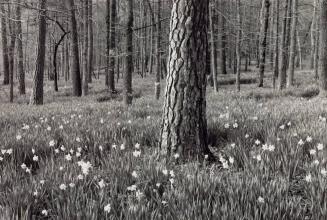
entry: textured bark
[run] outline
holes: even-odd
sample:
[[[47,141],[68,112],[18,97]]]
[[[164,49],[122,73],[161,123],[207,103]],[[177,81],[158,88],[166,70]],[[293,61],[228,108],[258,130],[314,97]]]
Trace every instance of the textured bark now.
[[[293,0],[292,7],[292,15],[293,13],[292,20],[291,30],[290,37],[291,35],[290,44],[290,52],[289,69],[288,76],[287,87],[292,87],[294,84],[294,78],[295,64],[296,48],[297,42],[296,38],[297,38],[296,32],[297,30],[298,12],[298,0]]]
[[[132,82],[133,62],[133,11],[133,0],[128,0],[127,3],[127,9],[126,30],[126,51],[125,64],[124,85],[124,90],[123,94],[124,104],[127,105],[131,105],[132,103]]]
[[[88,0],[84,0],[84,39],[83,58],[84,59],[83,66],[83,95],[86,96],[88,95],[88,85],[90,72],[89,74],[88,69],[88,63],[89,65],[88,59],[89,41],[89,20],[88,15],[89,17],[89,11],[88,6],[89,8],[89,2]]]
[[[34,82],[30,103],[32,105],[42,105],[43,103],[43,88],[44,74],[45,58],[45,54],[46,32],[46,8],[47,0],[39,0],[39,7],[41,10],[39,13],[39,17],[38,44],[37,53],[36,68],[34,78]]]
[[[324,97],[327,97],[327,0],[321,0],[320,7],[321,12],[320,21],[320,48],[321,46],[320,55],[320,64],[319,62],[320,69],[319,67],[320,75],[320,84],[321,82],[320,89],[320,95]]]
[[[19,5],[21,2],[21,0],[16,1],[18,2],[16,13],[17,21],[17,45],[18,59],[18,63],[17,74],[19,78],[19,91],[20,95],[24,95],[26,93],[25,84],[25,76],[24,65],[23,46],[22,31],[21,12],[21,6]]]
[[[67,0],[65,2],[69,11],[70,11],[70,18],[71,32],[72,34],[71,38],[72,58],[71,73],[73,89],[73,95],[76,96],[80,96],[82,95],[81,76],[80,70],[79,51],[78,39],[77,26],[75,12],[74,0]]]
[[[210,34],[211,58],[211,75],[213,83],[214,91],[217,92],[218,92],[218,88],[217,73],[217,66],[216,59],[217,61],[216,47],[214,35],[213,13],[211,6],[209,6],[209,16],[210,30]]]
[[[9,83],[9,66],[8,47],[7,30],[6,11],[5,12],[4,4],[0,4],[1,12],[2,13],[1,18],[1,29],[2,47],[2,55],[4,70],[4,76],[3,83],[4,85],[8,85]]]
[[[265,66],[266,57],[267,47],[267,37],[269,21],[270,5],[271,5],[270,0],[263,0],[262,4],[261,15],[261,23],[259,41],[259,57],[260,61],[259,68],[259,80],[258,87],[263,87],[264,76]]]
[[[275,0],[275,7],[276,15],[275,24],[274,30],[275,28],[275,43],[274,60],[274,65],[273,82],[273,88],[277,87],[276,86],[276,79],[278,78],[279,74],[279,19],[279,10],[280,0]]]
[[[207,145],[206,99],[206,60],[208,55],[208,42],[207,38],[208,22],[208,0],[175,0],[173,4],[171,17],[169,42],[168,74],[166,83],[166,87],[160,145],[162,154],[170,158],[177,152],[182,159],[197,158],[202,158],[207,154],[211,154]]]
[[[105,57],[106,65],[106,70],[105,68],[106,73],[105,78],[105,85],[110,89],[108,90],[112,90],[113,85],[109,85],[112,84],[114,80],[113,77],[115,76],[110,76],[109,70],[109,66],[110,48],[110,26],[111,28],[110,19],[110,0],[106,0],[106,59]]]

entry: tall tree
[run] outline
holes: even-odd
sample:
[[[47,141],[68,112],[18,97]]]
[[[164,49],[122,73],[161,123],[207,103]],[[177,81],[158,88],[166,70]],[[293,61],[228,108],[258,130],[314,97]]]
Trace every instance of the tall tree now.
[[[108,81],[109,91],[112,93],[116,93],[115,84],[115,59],[117,49],[116,48],[116,25],[117,21],[116,4],[116,0],[110,0],[109,7],[110,5],[110,21],[109,38],[109,42],[108,48],[109,52],[107,55],[109,56],[109,60],[108,71],[109,79],[108,77],[109,83]]]
[[[290,42],[290,49],[289,68],[287,84],[287,87],[292,87],[294,84],[294,77],[295,65],[295,61],[297,41],[297,31],[298,11],[298,0],[293,0],[292,5],[292,15],[293,13],[292,20],[291,30],[290,37],[291,35]]]
[[[20,95],[24,95],[26,93],[25,84],[25,74],[24,65],[23,46],[23,40],[22,29],[21,12],[21,8],[20,3],[21,5],[21,0],[18,0],[17,3],[16,15],[17,19],[17,43],[18,61],[18,65],[17,72],[19,79],[19,91]]]
[[[236,33],[237,31],[236,38],[236,87],[237,91],[240,91],[240,84],[241,58],[241,47],[242,33],[242,29],[241,10],[241,5],[240,0],[236,0],[237,25],[236,26],[237,28]]]
[[[213,8],[214,4],[209,6],[209,16],[210,30],[210,34],[211,58],[211,76],[213,83],[215,93],[216,92],[218,92],[218,88],[217,73],[217,59],[216,46],[214,34],[214,25],[213,20],[214,14],[213,16],[213,11],[212,6]]]
[[[157,21],[157,30],[156,49],[156,74],[155,91],[155,95],[156,99],[159,99],[160,97],[160,93],[161,87],[160,89],[161,71],[161,31],[161,0],[158,0],[158,4]]]
[[[274,24],[275,25],[274,29],[275,33],[275,37],[274,60],[274,65],[273,82],[273,88],[277,87],[276,86],[276,79],[278,78],[279,74],[279,19],[279,10],[280,0],[275,0],[275,14],[276,12]]]
[[[93,33],[94,35],[93,26],[93,7],[92,0],[87,0],[89,1],[88,10],[89,8],[88,17],[89,18],[88,25],[88,30],[89,38],[88,36],[89,41],[88,56],[88,74],[89,78],[88,82],[91,83],[92,83],[92,77],[94,66],[94,38]]]
[[[89,39],[89,15],[89,11],[88,6],[89,8],[89,2],[88,0],[84,0],[84,47],[83,56],[84,60],[83,65],[83,95],[86,96],[88,95],[88,89],[89,75],[90,75],[88,67],[89,61],[88,63]]]
[[[206,155],[210,155],[210,151],[208,147],[207,138],[206,103],[206,77],[208,49],[207,30],[208,32],[208,12],[209,0],[174,0],[172,9],[169,40],[168,73],[166,87],[160,145],[162,153],[169,158],[177,154],[183,159],[194,158],[202,158]]]
[[[9,64],[9,73],[10,91],[10,102],[13,102],[14,94],[14,68],[15,54],[16,36],[17,33],[16,28],[16,17],[11,17],[11,5],[8,5],[9,23],[10,41],[9,52],[8,50]]]
[[[227,32],[226,25],[226,19],[224,15],[222,14],[220,15],[221,25],[221,45],[220,62],[221,74],[225,75],[226,73],[227,75],[227,64],[226,66],[227,59],[226,55],[227,51],[227,35],[226,30]],[[221,1],[221,7],[223,11],[226,7],[226,5],[225,0],[219,0]]]
[[[321,12],[320,21],[320,44],[321,48],[320,53],[320,60],[319,64],[320,68],[319,67],[320,75],[320,95],[323,97],[327,97],[327,0],[321,0],[320,7]]]
[[[81,96],[82,94],[81,75],[80,71],[79,50],[78,40],[77,25],[75,14],[75,7],[74,0],[66,0],[65,2],[70,14],[70,21],[72,37],[71,38],[72,59],[71,71],[73,90],[73,95],[76,96]]]
[[[4,4],[0,4],[1,14],[2,12],[1,19],[1,29],[2,47],[2,51],[4,71],[4,76],[3,83],[4,85],[8,85],[9,83],[9,67],[8,46],[7,31],[7,27],[6,14],[7,14],[5,10]]]
[[[128,0],[127,3],[127,9],[126,30],[126,43],[125,41],[126,47],[125,64],[124,85],[124,90],[123,94],[124,104],[127,105],[131,105],[133,96],[132,95],[132,82],[133,62],[133,24],[134,20],[133,13],[133,0]]]
[[[260,59],[259,68],[259,81],[258,85],[259,87],[263,87],[264,75],[266,58],[267,44],[267,37],[269,20],[270,6],[271,5],[270,0],[262,0],[261,19],[261,23],[259,41],[259,61]]]
[[[31,97],[30,102],[31,105],[42,105],[43,103],[43,88],[44,74],[45,58],[45,54],[46,32],[46,12],[47,0],[39,0],[39,6],[40,10],[39,12],[38,43],[37,54],[36,67],[35,71],[33,88]]]

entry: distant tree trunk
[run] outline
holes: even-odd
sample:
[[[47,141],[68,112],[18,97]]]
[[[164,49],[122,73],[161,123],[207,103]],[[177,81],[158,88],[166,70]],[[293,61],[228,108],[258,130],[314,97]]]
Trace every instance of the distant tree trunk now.
[[[17,43],[18,61],[18,65],[17,72],[19,80],[19,93],[20,95],[24,95],[26,94],[25,83],[25,74],[24,65],[23,46],[23,38],[22,31],[21,12],[21,5],[20,7],[21,0],[18,0],[17,3],[18,3],[17,8],[16,14],[17,20]]]
[[[211,75],[215,92],[218,92],[218,85],[217,76],[217,72],[216,59],[217,61],[216,52],[216,45],[215,41],[214,34],[213,12],[211,6],[209,6],[209,16],[210,30],[210,34],[211,58]]]
[[[110,61],[109,59],[110,55],[110,26],[111,28],[110,13],[111,9],[110,8],[110,0],[106,0],[106,55],[105,59],[106,63],[105,73],[105,85],[108,86],[109,90],[109,91],[114,89],[114,76],[110,75],[109,69]]]
[[[15,53],[16,37],[17,32],[16,27],[16,22],[17,18],[15,17],[10,17],[9,23],[10,41],[9,54],[8,52],[9,60],[9,70],[10,94],[10,101],[12,104],[14,97],[14,67]],[[8,6],[8,12],[9,16],[11,15],[10,6],[9,4]]]
[[[221,69],[221,74],[226,75],[227,73],[227,66],[226,64],[227,60],[226,53],[227,49],[226,45],[227,46],[226,42],[227,38],[226,33],[226,18],[223,16],[225,15],[221,15],[221,51],[220,57],[221,55],[220,61],[221,61],[220,65]],[[225,7],[226,9],[225,4],[225,0],[222,0],[221,7],[224,11]]]
[[[133,0],[128,0],[127,3],[127,10],[126,31],[126,51],[125,64],[124,85],[124,90],[123,94],[124,104],[128,106],[132,104],[132,97],[133,99],[132,90],[132,82],[133,62],[133,11]]]
[[[273,87],[275,90],[276,86],[276,79],[278,78],[279,74],[279,20],[280,22],[279,15],[279,9],[280,9],[279,5],[280,0],[275,0],[275,9],[276,13],[275,26],[275,43],[274,60],[274,64],[273,81]]]
[[[242,29],[241,11],[241,5],[240,0],[237,0],[236,3],[237,3],[236,7],[237,13],[237,28],[236,33],[237,31],[236,44],[236,87],[237,91],[240,91],[240,84],[241,58],[241,44],[242,32],[241,27]]]
[[[297,31],[298,11],[298,0],[293,0],[292,5],[292,15],[293,13],[292,20],[291,30],[290,37],[291,35],[290,42],[290,49],[289,68],[288,79],[287,83],[287,87],[291,87],[294,85],[294,81],[295,63],[296,50],[297,40],[297,34],[296,36]]]
[[[315,54],[314,63],[314,67],[315,79],[319,79],[319,56],[320,56],[319,54],[321,49],[320,46],[320,38],[319,34],[318,34],[317,33],[316,39]],[[319,33],[319,29],[318,24],[317,27],[317,32]]]
[[[303,66],[302,50],[302,46],[301,41],[299,34],[299,32],[297,29],[297,42],[298,52],[299,66],[302,71],[304,67]]]
[[[109,37],[110,41],[109,56],[109,81],[108,86],[109,84],[109,91],[112,93],[116,93],[115,86],[115,78],[114,80],[115,72],[115,56],[117,55],[116,42],[116,22],[117,18],[116,11],[116,0],[111,0],[110,3],[110,24],[111,22]]]
[[[160,37],[161,33],[161,0],[158,0],[158,4],[157,21],[157,31],[156,50],[156,73],[155,92],[155,96],[157,100],[160,98],[160,93],[161,87],[160,89],[161,71],[161,35]]]
[[[279,90],[281,90],[285,88],[286,83],[286,79],[287,75],[286,76],[288,64],[288,47],[289,47],[288,43],[289,28],[288,23],[289,17],[289,7],[291,7],[291,0],[286,0],[285,3],[285,12],[283,24],[282,42],[281,53],[281,69],[279,75]]]
[[[44,71],[45,61],[45,57],[46,29],[46,8],[47,0],[39,0],[39,8],[41,9],[39,13],[39,21],[38,40],[37,57],[36,64],[36,68],[34,78],[34,83],[31,97],[30,102],[31,105],[42,105],[43,103],[43,89]]]
[[[70,20],[72,36],[71,38],[72,48],[72,62],[71,71],[73,90],[73,95],[76,96],[80,96],[82,95],[81,76],[80,72],[79,51],[78,39],[77,26],[75,14],[75,9],[74,0],[66,0],[65,2],[67,5],[67,7],[70,12]]]
[[[319,67],[320,75],[320,95],[323,97],[327,97],[327,0],[321,0],[320,7],[321,12],[320,21],[320,44],[321,48],[320,53],[320,64],[319,62],[320,69]]]
[[[197,1],[195,5],[193,0],[174,0],[173,7],[171,16],[169,44],[168,72],[166,88],[160,145],[161,153],[169,159],[178,154],[182,160],[186,159],[203,159],[205,155],[211,155],[208,147],[207,138],[206,103],[206,77],[208,49],[207,33],[208,27],[208,9],[209,1],[205,0]]]
[[[94,40],[93,33],[94,35],[93,26],[93,5],[92,0],[88,0],[89,2],[89,7],[88,5],[89,13],[89,22],[88,20],[89,28],[88,26],[89,32],[88,30],[89,36],[89,40],[88,57],[88,69],[89,77],[88,82],[91,83],[92,83],[92,78],[94,67]]]
[[[84,47],[83,56],[84,60],[83,65],[83,95],[86,96],[88,95],[88,89],[89,91],[88,85],[90,72],[89,74],[88,70],[89,71],[88,67],[89,61],[88,62],[89,40],[89,11],[88,6],[89,8],[89,2],[88,0],[84,0]]]
[[[259,80],[258,87],[263,87],[264,75],[266,58],[267,44],[267,37],[269,21],[270,4],[271,6],[270,0],[263,0],[262,4],[261,15],[261,23],[259,41],[259,54],[260,58],[259,71]]]
[[[4,85],[8,85],[9,83],[9,59],[8,55],[9,51],[8,48],[7,31],[7,27],[6,14],[7,14],[5,10],[4,4],[0,4],[1,12],[2,13],[1,18],[1,28],[2,46],[2,51],[4,71],[4,76],[3,83]]]
[[[318,21],[317,14],[318,0],[314,0],[313,10],[313,14],[311,28],[311,45],[310,68],[313,69],[314,69],[315,63],[316,45],[316,39],[318,35],[317,31]]]

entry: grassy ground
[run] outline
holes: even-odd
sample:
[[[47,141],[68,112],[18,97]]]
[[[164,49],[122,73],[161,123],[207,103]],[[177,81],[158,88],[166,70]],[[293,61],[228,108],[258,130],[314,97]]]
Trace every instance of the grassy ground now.
[[[311,72],[297,72],[297,87],[281,92],[274,92],[269,86],[259,89],[253,84],[242,85],[241,94],[234,92],[234,86],[223,83],[218,94],[214,94],[212,88],[208,89],[208,108],[207,113],[210,145],[222,163],[210,165],[195,162],[181,165],[163,164],[158,158],[156,145],[159,135],[162,100],[156,101],[153,95],[153,80],[136,79],[134,85],[136,96],[133,106],[127,109],[121,105],[120,97],[107,97],[104,88],[98,81],[92,84],[92,96],[77,99],[69,97],[69,88],[61,84],[60,93],[52,93],[50,84],[46,86],[46,105],[38,107],[26,106],[27,98],[19,98],[19,105],[1,104],[0,111],[0,219],[51,219],[253,219],[326,219],[327,214],[326,183],[327,179],[325,148],[327,141],[326,131],[327,100],[317,97],[317,87]],[[221,77],[221,81],[232,81],[230,77]],[[271,85],[269,76],[266,80],[267,85]],[[254,76],[244,75],[243,78],[249,78]],[[3,92],[1,98],[7,98]]]

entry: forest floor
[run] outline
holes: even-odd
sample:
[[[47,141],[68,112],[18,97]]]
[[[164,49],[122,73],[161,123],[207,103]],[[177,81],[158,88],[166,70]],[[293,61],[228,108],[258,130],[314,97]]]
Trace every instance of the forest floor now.
[[[235,92],[235,85],[226,85],[220,86],[218,95],[214,93],[212,88],[208,88],[207,107],[209,142],[212,148],[219,156],[220,164],[192,163],[179,165],[173,164],[164,164],[158,160],[157,149],[161,120],[162,100],[156,101],[154,97],[154,81],[150,78],[143,80],[139,78],[134,80],[135,97],[133,105],[127,109],[122,105],[120,96],[108,97],[104,88],[100,81],[96,81],[91,84],[91,96],[79,98],[69,97],[70,89],[61,84],[59,93],[52,92],[51,83],[46,85],[45,105],[36,107],[26,105],[28,98],[19,98],[19,104],[0,104],[0,219],[29,219],[33,216],[42,219],[175,219],[183,220],[199,219],[327,219],[327,170],[326,166],[327,122],[327,100],[317,96],[318,88],[311,71],[296,72],[297,86],[281,92],[273,91],[270,77],[265,79],[266,88],[257,88],[255,84],[242,85],[240,93]],[[230,81],[234,75],[220,77],[220,81]],[[0,101],[8,98],[4,92],[0,90]],[[252,78],[250,73],[241,78]]]

